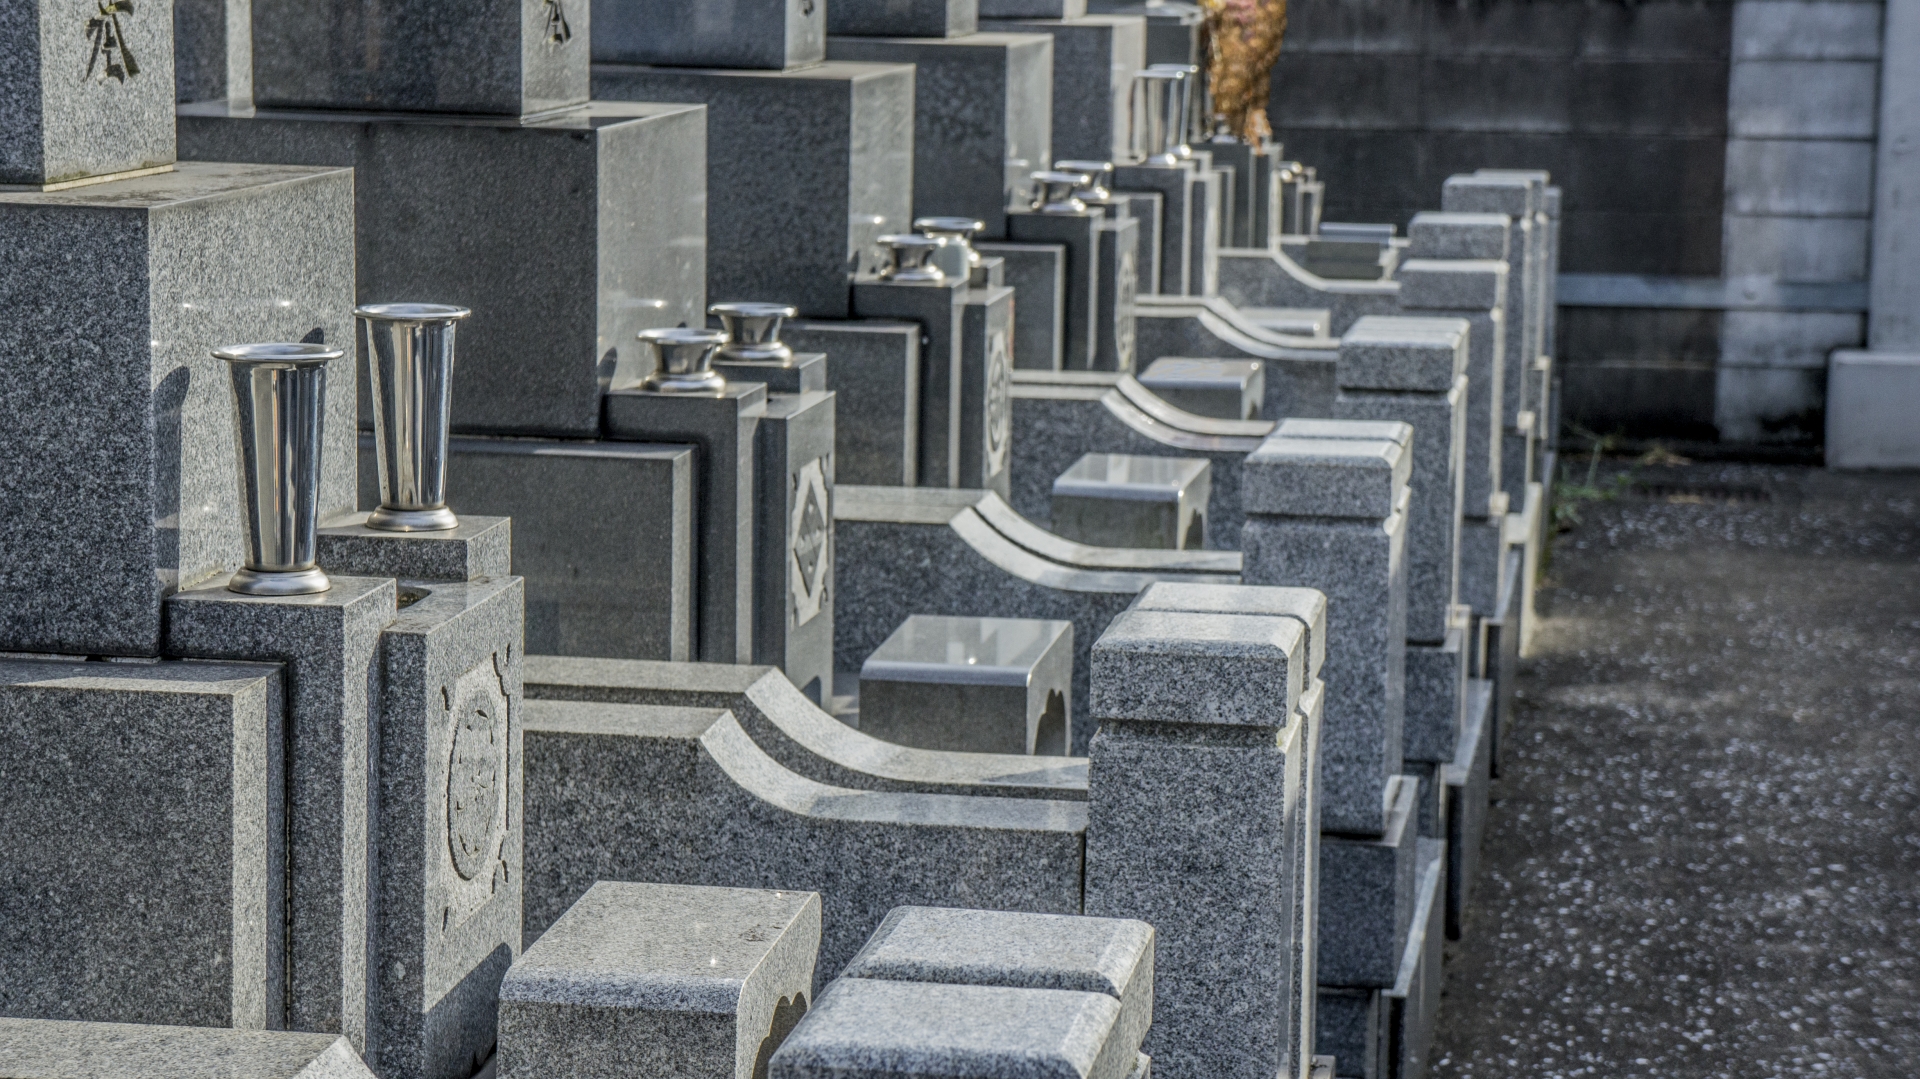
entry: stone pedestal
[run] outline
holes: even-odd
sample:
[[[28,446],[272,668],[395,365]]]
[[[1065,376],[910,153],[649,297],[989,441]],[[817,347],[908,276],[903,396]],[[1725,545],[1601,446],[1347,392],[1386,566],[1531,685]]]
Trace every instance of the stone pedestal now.
[[[1513,268],[1507,277],[1503,308],[1506,315],[1502,368],[1502,403],[1503,458],[1501,487],[1516,505],[1525,500],[1525,484],[1532,481],[1533,431],[1531,424],[1522,424],[1521,413],[1532,414],[1533,360],[1538,356],[1536,307],[1540,256],[1535,216],[1541,183],[1521,175],[1450,176],[1443,189],[1442,208],[1450,212],[1503,213],[1510,217],[1508,259]]]
[[[865,660],[860,673],[860,729],[873,737],[902,745],[963,752],[1066,756],[1072,715],[1073,629],[1071,622],[1008,618],[965,618],[912,615]]]
[[[854,309],[859,317],[906,320],[920,325],[922,334],[919,379],[918,454],[918,486],[960,487],[963,404],[961,385],[964,376],[966,339],[964,329],[968,291],[964,282],[899,282],[864,278],[854,286]]]
[[[226,1074],[257,1079],[293,1079],[321,1075],[343,1079],[373,1079],[373,1074],[344,1039],[334,1035],[168,1026],[5,1019],[0,1024],[0,1067],[20,1075],[83,1074],[104,1079],[190,1079],[205,1075],[208,1060],[218,1060]]]
[[[166,169],[176,161],[172,117],[174,95],[173,4],[165,2],[124,9],[75,3],[70,0],[22,0],[9,11],[6,70],[0,84],[0,184],[59,188],[111,176]]]
[[[789,322],[783,330],[784,341],[830,354],[827,385],[836,395],[835,457],[840,482],[859,485],[914,486],[919,478],[923,331],[918,323],[884,319]]]
[[[977,243],[977,250],[1002,260],[1005,284],[1015,289],[1018,310],[1014,325],[1014,368],[1057,372],[1065,363],[1065,313],[1068,254],[1064,244],[1009,244]]]
[[[642,102],[683,102],[706,104],[707,291],[715,301],[749,297],[794,305],[805,318],[845,319],[851,316],[850,284],[855,273],[872,269],[877,237],[911,229],[915,73],[909,65],[830,62],[786,71],[675,68],[606,63],[594,65],[594,94],[600,99]]]
[[[1140,234],[1140,224],[1130,217],[1102,220],[1099,230],[1099,289],[1095,311],[1095,337],[1093,369],[1132,373],[1136,364],[1136,334],[1134,306],[1138,289]]]
[[[1323,675],[1328,691],[1326,727],[1321,743],[1322,827],[1329,832],[1372,838],[1385,833],[1385,785],[1399,771],[1403,746],[1406,561],[1410,429],[1401,424],[1394,438],[1292,438],[1275,433],[1247,458],[1242,470],[1242,502],[1248,517],[1242,533],[1243,577],[1248,583],[1313,587],[1328,594],[1330,646]]]
[[[697,658],[707,662],[740,663],[753,661],[755,457],[758,423],[766,411],[767,388],[761,383],[734,383],[711,395],[670,394],[638,389],[614,391],[606,400],[606,425],[610,436],[621,440],[690,444],[694,447],[695,581]]]
[[[0,191],[0,307],[12,313],[0,325],[0,456],[12,463],[0,478],[0,544],[8,569],[0,589],[0,651],[149,656],[160,655],[163,596],[229,574],[241,564],[243,544],[235,467],[230,379],[213,348],[248,341],[352,341],[353,175],[345,170],[247,165],[182,164],[173,172],[52,192]],[[323,518],[353,510],[354,367],[332,364],[318,509]]]
[[[1423,255],[1409,259],[1400,269],[1399,312],[1410,317],[1466,319],[1468,326],[1467,446],[1464,458],[1463,514],[1484,519],[1494,493],[1504,493],[1502,466],[1506,316],[1503,297],[1507,275],[1505,262],[1487,258],[1428,258]],[[1414,250],[1426,249],[1417,235]],[[1439,251],[1451,249],[1437,244]]]
[[[1142,386],[1181,410],[1201,416],[1233,420],[1260,420],[1265,394],[1264,364],[1260,361],[1167,357],[1154,360],[1137,378]]]
[[[1064,305],[1065,334],[1063,368],[1069,370],[1082,370],[1094,368],[1100,339],[1096,321],[1102,292],[1100,251],[1102,215],[1095,211],[1061,214],[1026,211],[1008,214],[1008,233],[1013,240],[1023,243],[1058,244],[1066,249],[1066,291]]]
[[[1052,531],[1065,538],[1097,547],[1182,550],[1204,549],[1211,484],[1211,465],[1206,459],[1110,454],[1087,454],[1052,482]]]
[[[1146,191],[1162,195],[1160,274],[1155,287],[1142,289],[1162,294],[1183,295],[1210,294],[1207,267],[1212,264],[1207,252],[1217,250],[1214,234],[1218,212],[1217,189],[1212,176],[1188,162],[1173,166],[1125,165],[1115,168],[1113,182],[1116,191]],[[1208,208],[1210,199],[1214,200],[1210,217]],[[1210,285],[1217,289],[1217,280]]]
[[[833,601],[838,589],[833,579],[832,494],[836,478],[835,429],[835,394],[814,392],[803,394],[771,394],[759,425],[755,474],[754,575],[757,591],[754,610],[753,663],[777,665],[815,704],[827,704],[832,693]]]
[[[938,38],[961,37],[975,33],[978,21],[978,0],[843,0],[842,4],[828,13],[828,32],[833,35]]]
[[[795,353],[790,363],[783,364],[749,361],[731,361],[717,358],[711,368],[730,382],[757,382],[765,384],[769,394],[801,394],[827,390],[828,369],[825,353]]]
[[[392,576],[400,579],[462,581],[509,576],[512,562],[512,524],[509,518],[473,515],[461,516],[457,527],[445,531],[403,533],[367,528],[364,510],[317,529],[317,563],[324,571],[351,576]],[[377,489],[377,483],[368,483],[369,490]]]
[[[672,0],[601,0],[593,30],[592,58],[595,63],[652,64],[691,67],[766,69],[780,70],[807,66],[825,60],[825,5],[807,0],[760,0],[718,8]]]
[[[15,883],[0,899],[0,914],[10,926],[0,956],[7,975],[7,1011],[18,1017],[238,1027],[253,1030],[285,1025],[286,673],[279,664],[167,662],[140,664],[0,660],[0,719],[11,733],[1,770],[9,795],[0,802],[0,827],[8,837],[7,874]],[[19,1067],[21,1046],[0,1021],[0,1067]]]
[[[1090,746],[1086,913],[1140,919],[1156,927],[1156,1024],[1143,1049],[1173,1073],[1270,1079],[1289,1067],[1294,918],[1292,828],[1302,808],[1296,774],[1302,729],[1294,710],[1304,685],[1307,645],[1301,624],[1291,618],[1134,610],[1117,617],[1093,648],[1092,710],[1102,723]]]
[[[981,237],[1006,237],[1007,207],[1025,198],[1031,172],[1050,168],[1054,42],[1045,34],[990,32],[947,37],[881,37],[835,36],[828,41],[827,56],[836,61],[914,64],[913,216],[955,216],[980,220],[985,224]]]
[[[1046,33],[1053,37],[1052,112],[1052,156],[1054,160],[1119,160],[1128,152],[1128,119],[1125,106],[1134,75],[1146,65],[1146,21],[1136,16],[1079,15],[1062,5],[1056,14],[1045,17],[982,12],[982,29]]]
[[[967,291],[963,323],[960,379],[957,390],[960,400],[960,442],[958,486],[996,491],[1004,497],[1009,493],[1009,465],[1011,445],[1011,375],[1016,291],[1008,287],[987,287]]]
[[[352,165],[359,216],[356,233],[357,297],[362,303],[421,297],[468,307],[474,314],[461,328],[452,395],[456,432],[597,437],[603,391],[643,378],[652,371],[652,352],[635,339],[640,329],[704,322],[705,222],[703,113],[698,108],[599,102],[546,119],[450,117],[429,119],[362,112],[256,112],[219,102],[182,107],[181,150],[191,159]]]

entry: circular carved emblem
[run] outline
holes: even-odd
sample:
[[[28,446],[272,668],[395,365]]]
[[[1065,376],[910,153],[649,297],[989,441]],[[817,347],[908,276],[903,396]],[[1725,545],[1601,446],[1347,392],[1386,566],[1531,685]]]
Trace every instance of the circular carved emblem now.
[[[1012,365],[1008,335],[1004,331],[994,333],[990,338],[987,377],[987,467],[989,475],[997,474],[1005,468],[1010,444],[1011,424],[1011,373]]]
[[[462,879],[471,880],[489,871],[497,855],[503,833],[507,772],[507,701],[487,662],[459,678],[451,695],[452,744],[446,795],[449,851],[454,868]]]

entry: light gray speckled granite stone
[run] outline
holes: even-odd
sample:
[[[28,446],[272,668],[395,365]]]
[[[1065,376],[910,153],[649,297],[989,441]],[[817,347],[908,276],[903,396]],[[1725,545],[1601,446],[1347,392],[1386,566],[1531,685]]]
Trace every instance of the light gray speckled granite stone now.
[[[174,0],[173,40],[176,100],[183,103],[220,99],[252,100],[252,67],[251,0]]]
[[[1363,839],[1323,836],[1320,847],[1318,908],[1328,914],[1318,921],[1317,982],[1325,986],[1390,988],[1396,983],[1415,901],[1418,828],[1417,810],[1418,780],[1402,774],[1387,786],[1387,829],[1379,839]]]
[[[1328,604],[1328,653],[1322,676],[1328,687],[1327,715],[1320,756],[1323,826],[1332,832],[1378,835],[1384,827],[1382,800],[1388,777],[1399,770],[1403,749],[1408,503],[1403,456],[1390,485],[1380,457],[1361,458],[1353,471],[1362,472],[1377,490],[1375,501],[1389,503],[1392,511],[1378,518],[1329,518],[1311,512],[1322,507],[1309,503],[1307,515],[1250,514],[1242,535],[1243,579],[1251,584],[1311,587],[1326,593]],[[1277,435],[1266,444],[1293,442],[1309,455],[1313,446],[1398,447],[1395,443],[1283,438]],[[1354,493],[1367,494],[1364,484],[1346,484]]]
[[[0,1018],[0,1069],[13,1076],[59,1076],[65,1079],[198,1079],[215,1074],[232,1079],[372,1079],[373,1075],[346,1041],[338,1035],[106,1023],[63,1022]]]
[[[868,790],[1084,801],[1086,794],[1085,758],[963,754],[924,750],[878,741],[823,711],[778,670],[767,667],[601,659],[533,655],[528,660],[527,691],[530,698],[729,709],[758,746],[790,771],[831,786]]]
[[[1453,387],[1455,379],[1466,373],[1470,324],[1462,319],[1367,316],[1357,321],[1342,337],[1336,368],[1336,382],[1342,391],[1356,390],[1445,393]]]
[[[1242,470],[1242,506],[1248,517],[1281,515],[1352,519],[1377,519],[1389,516],[1408,481],[1412,466],[1411,429],[1403,426],[1403,436],[1396,439],[1307,436],[1278,430],[1245,459]]]
[[[652,350],[635,339],[641,329],[705,322],[705,118],[699,108],[606,101],[533,123],[497,117],[411,117],[347,111],[255,111],[212,101],[181,108],[181,153],[190,160],[320,163],[352,167],[359,217],[356,230],[357,292],[359,302],[428,301],[466,306],[475,313],[461,325],[453,381],[452,429],[465,432],[596,437],[601,431],[601,392],[644,378],[653,368]]]
[[[352,576],[388,576],[411,580],[461,581],[508,576],[511,571],[511,519],[478,515],[461,516],[457,528],[442,531],[403,533],[366,528],[366,511],[361,511],[318,529],[318,563],[326,572]]]
[[[1123,919],[903,906],[892,911],[843,973],[842,977],[1101,993],[1120,1001],[1121,1010],[1112,1035],[1137,1048],[1153,1019],[1154,930],[1144,922]]]
[[[1402,308],[1441,309],[1463,308],[1489,310],[1505,304],[1506,263],[1489,260],[1457,260],[1409,259],[1401,264],[1397,277],[1401,285],[1400,300]]]
[[[605,426],[611,438],[636,442],[689,444],[695,449],[693,514],[695,535],[696,656],[704,661],[743,663],[753,661],[755,496],[758,425],[766,410],[767,391],[764,383],[738,382],[710,394],[672,394],[634,388],[611,391],[605,399]]]
[[[1065,250],[1066,287],[1063,308],[1065,330],[1063,364],[1066,370],[1084,370],[1093,368],[1099,339],[1096,323],[1101,295],[1099,238],[1104,216],[1096,210],[1078,214],[1046,214],[1024,210],[1004,215],[1010,239],[1023,244],[1060,244]]]
[[[229,372],[210,352],[226,344],[269,341],[351,342],[353,177],[347,170],[184,163],[170,173],[49,193],[0,191],[0,308],[10,313],[0,326],[0,456],[12,464],[0,472],[0,545],[8,570],[0,584],[0,650],[142,656],[159,655],[163,596],[238,569],[243,555]],[[354,368],[340,361],[330,366],[319,509],[322,519],[353,510]]]
[[[1157,284],[1141,279],[1140,291],[1171,295],[1186,295],[1191,293],[1191,281],[1204,270],[1194,262],[1195,230],[1205,223],[1195,224],[1196,213],[1201,215],[1206,193],[1197,171],[1189,163],[1176,166],[1122,165],[1116,168],[1111,186],[1118,191],[1140,191],[1157,193],[1162,196],[1163,216],[1161,226],[1160,278]],[[1159,357],[1143,353],[1149,361]]]
[[[1304,648],[1305,676],[1307,680],[1318,679],[1327,654],[1327,600],[1324,594],[1312,588],[1267,587],[1248,585],[1205,584],[1163,582],[1150,585],[1139,594],[1132,606],[1136,609],[1288,617],[1301,623],[1305,633]]]
[[[778,666],[816,703],[827,703],[832,693],[833,603],[839,589],[833,578],[832,496],[836,481],[836,394],[819,391],[806,393],[770,393],[756,436],[754,543],[753,662]]]
[[[1121,1079],[1134,1068],[1139,1049],[1115,1033],[1120,1004],[1107,995],[1060,990],[929,984],[843,978],[832,984],[770,1062],[769,1079],[880,1079],[937,1075],[952,1079],[1067,1079]]]
[[[809,1008],[821,931],[821,898],[814,893],[603,881],[594,885],[516,961],[500,988],[500,1074],[503,1079],[605,1079],[636,1074],[699,1079],[764,1077],[769,1057]]]
[[[1054,371],[1061,370],[1064,360],[1067,248],[1058,244],[1010,244],[982,243],[975,246],[985,256],[1003,259],[1004,280],[1015,290],[1018,317],[1014,321],[1013,359],[1015,368]]]
[[[1100,719],[1189,724],[1241,724],[1274,727],[1285,725],[1304,687],[1306,629],[1296,619],[1230,614],[1134,609],[1115,617],[1092,650],[1092,712]]]
[[[0,1009],[12,1016],[261,1028],[284,1023],[282,921],[285,866],[283,676],[277,664],[147,663],[0,661],[0,723],[9,733],[0,766],[0,834],[6,835],[8,887],[0,890]],[[60,1033],[50,1026],[31,1031],[0,1020],[0,1069],[9,1075],[74,1074],[20,1070],[54,1044],[35,1040]]]
[[[1470,518],[1487,516],[1490,497],[1501,488],[1506,377],[1505,364],[1507,311],[1504,306],[1506,263],[1494,261],[1414,259],[1402,265],[1400,307],[1405,314],[1420,317],[1459,317],[1469,322],[1467,367],[1468,389],[1463,513]],[[1500,301],[1486,305],[1488,298]]]
[[[524,621],[523,584],[518,578],[504,577],[475,582],[406,582],[408,593],[426,593],[401,610],[383,635],[384,679],[378,747],[380,761],[376,1035],[371,1056],[386,1079],[466,1079],[485,1061],[495,1042],[496,990],[520,946],[522,879],[521,643]]]
[[[1508,235],[1510,220],[1503,214],[1424,211],[1414,215],[1408,226],[1409,246],[1404,256],[1409,259],[1457,259],[1507,261],[1508,256]]]
[[[784,69],[809,65],[825,59],[825,5],[814,0],[760,0],[723,6],[686,3],[682,0],[597,0],[592,51],[594,61],[693,67]]]
[[[287,720],[289,829],[288,979],[289,1025],[343,1035],[365,1047],[372,1009],[369,910],[375,842],[370,814],[375,773],[371,714],[379,705],[381,634],[396,614],[396,583],[391,579],[336,576],[328,593],[280,598],[242,596],[219,585],[176,594],[167,602],[167,655],[206,659],[271,660],[285,664],[288,678]]]
[[[916,322],[921,328],[920,407],[918,419],[917,486],[946,488],[959,487],[963,405],[959,389],[964,371],[965,315],[969,292],[965,282],[951,279],[941,282],[892,281],[864,276],[852,285],[854,313],[858,318]]]
[[[1512,430],[1521,411],[1532,408],[1535,395],[1529,392],[1533,375],[1533,362],[1541,353],[1539,334],[1542,320],[1538,305],[1548,223],[1540,214],[1546,174],[1538,172],[1500,172],[1450,176],[1443,185],[1442,204],[1444,210],[1504,214],[1510,216],[1508,261],[1512,269],[1505,282],[1504,307],[1507,313],[1504,371],[1503,425]],[[1517,501],[1523,494],[1523,487],[1516,488],[1513,477],[1503,476],[1504,489]]]
[[[356,0],[252,0],[253,98],[263,107],[508,115],[518,116],[584,103],[588,97],[591,5],[583,0],[529,0],[448,7],[426,0],[382,4],[375,13]]]
[[[0,184],[41,185],[168,165],[176,159],[171,117],[174,97],[173,0],[159,0],[122,11],[105,12],[95,0],[19,0],[0,21],[0,54],[8,58],[0,82]]]
[[[1025,18],[1072,19],[1085,15],[1086,0],[977,0],[980,18]]]
[[[856,272],[873,269],[877,236],[910,231],[913,205],[914,70],[911,65],[829,62],[785,71],[675,68],[596,63],[593,90],[599,100],[705,103],[706,107],[707,291],[715,302],[749,299],[792,304],[805,318],[850,318],[850,282]]]
[[[845,37],[837,33],[827,41],[827,55],[831,60],[874,63],[912,63],[915,67],[914,182],[913,216],[958,216],[982,220],[986,239],[1005,237],[1008,206],[1025,200],[1032,172],[1050,168],[1054,39],[1044,34],[985,32],[947,38],[912,35],[896,37]],[[864,0],[842,0],[842,4],[859,5]]]
[[[839,483],[911,487],[918,479],[922,330],[916,322],[874,319],[849,321],[797,321],[786,324],[782,339],[792,347],[820,351],[828,355],[827,384],[835,395],[835,474]]]
[[[1465,718],[1467,675],[1467,654],[1465,625],[1452,625],[1444,640],[1436,644],[1409,644],[1406,654],[1405,760],[1448,763],[1454,759],[1458,735]]]
[[[728,712],[712,710],[536,700],[527,706],[527,829],[526,934],[535,938],[596,881],[615,880],[817,891],[824,902],[820,971],[836,974],[893,907],[906,904],[1079,913],[1086,805],[1074,802],[866,791],[826,786],[791,773],[758,749]]]
[[[894,37],[948,38],[970,35],[976,31],[978,19],[978,0],[843,0],[828,11],[828,34]]]
[[[1075,13],[1076,0],[999,0],[999,7],[1058,8],[1063,14],[1052,16],[996,16],[989,20],[982,11],[981,29],[1050,33],[1054,38],[1052,152],[1054,160],[1122,160],[1128,150],[1126,99],[1134,74],[1145,66],[1146,20],[1132,16],[1083,15]],[[1149,280],[1142,263],[1143,288]]]

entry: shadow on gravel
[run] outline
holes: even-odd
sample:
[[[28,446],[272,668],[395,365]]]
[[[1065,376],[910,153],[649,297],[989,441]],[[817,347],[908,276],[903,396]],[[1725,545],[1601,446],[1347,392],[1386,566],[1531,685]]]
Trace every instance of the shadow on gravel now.
[[[1845,476],[1812,469],[1724,465],[1621,469],[1603,463],[1593,485],[1616,490],[1579,506],[1578,521],[1559,537],[1540,604],[1543,619],[1527,664],[1464,940],[1450,946],[1432,1070],[1435,1077],[1606,1077],[1904,1077],[1920,1074],[1920,578],[1920,476]]]

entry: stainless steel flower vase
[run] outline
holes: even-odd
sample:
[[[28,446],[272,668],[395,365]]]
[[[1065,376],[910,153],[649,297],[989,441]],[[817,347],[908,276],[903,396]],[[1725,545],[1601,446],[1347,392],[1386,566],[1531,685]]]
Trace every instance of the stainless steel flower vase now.
[[[971,237],[985,227],[981,220],[961,217],[934,217],[920,217],[913,222],[915,230],[925,236],[943,238],[948,241],[948,245],[933,256],[935,262],[947,276],[966,279],[973,285],[985,284],[973,280],[982,270],[981,255],[971,246]]]
[[[1084,213],[1087,208],[1086,203],[1077,197],[1077,193],[1091,182],[1090,176],[1083,172],[1044,171],[1032,173],[1036,191],[1032,207],[1037,212],[1051,214],[1073,214]]]
[[[229,346],[212,354],[228,364],[233,392],[239,490],[246,544],[244,564],[227,585],[231,591],[255,596],[290,596],[323,592],[331,588],[328,576],[315,565],[327,364],[345,354],[341,349],[318,344],[270,343]]]
[[[790,348],[779,340],[783,320],[797,316],[797,309],[791,306],[769,303],[734,302],[712,304],[707,312],[720,319],[727,341],[718,351],[718,358],[732,362],[753,363],[785,367],[793,364],[794,354]]]
[[[1181,71],[1151,67],[1135,74],[1129,93],[1129,146],[1133,157],[1148,165],[1166,166],[1179,164],[1182,158],[1174,147],[1178,145],[1178,132],[1184,129],[1179,116],[1179,84],[1186,77]]]
[[[711,368],[715,352],[728,341],[724,331],[700,328],[673,327],[641,330],[637,338],[652,347],[656,355],[656,368],[639,386],[643,390],[666,394],[719,394],[727,385],[725,377]]]
[[[941,283],[947,281],[947,275],[932,261],[937,252],[945,248],[949,243],[945,238],[911,234],[891,234],[878,237],[878,243],[888,250],[889,259],[879,275],[883,281]]]
[[[1198,126],[1195,114],[1195,88],[1201,80],[1200,70],[1197,66],[1180,64],[1155,64],[1147,69],[1171,72],[1180,76],[1173,89],[1173,100],[1169,102],[1166,126],[1167,142],[1163,150],[1181,160],[1191,159],[1193,152],[1191,148],[1192,133]]]
[[[446,504],[446,470],[456,326],[471,314],[469,309],[450,305],[397,303],[364,305],[355,309],[361,348],[366,355],[373,410],[380,503],[367,519],[368,528],[400,532],[437,531],[455,528],[459,520]]]
[[[1088,183],[1074,192],[1073,196],[1090,205],[1109,205],[1112,201],[1112,194],[1109,186],[1114,166],[1112,162],[1092,160],[1066,160],[1054,162],[1054,170],[1059,172],[1088,174]]]

